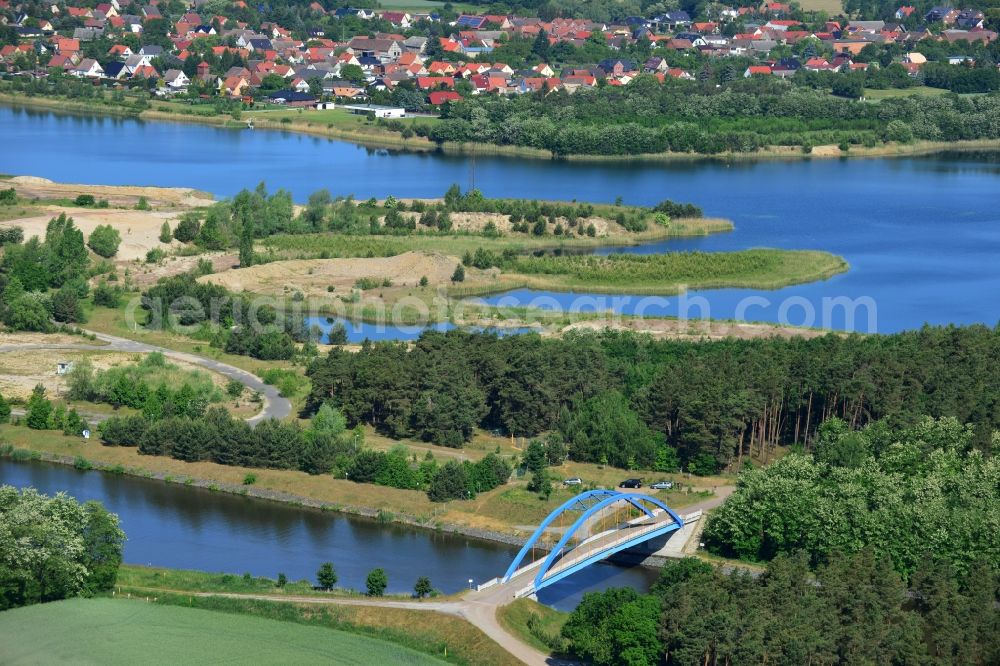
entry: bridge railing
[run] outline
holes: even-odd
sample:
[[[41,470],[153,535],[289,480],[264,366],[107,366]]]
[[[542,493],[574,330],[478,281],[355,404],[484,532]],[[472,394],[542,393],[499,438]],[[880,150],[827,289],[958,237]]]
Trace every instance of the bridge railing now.
[[[500,577],[496,577],[481,584],[476,585],[476,591],[481,591],[495,586],[500,583]]]
[[[602,544],[597,548],[586,549],[582,552],[578,552],[578,548],[574,549],[565,557],[555,562],[546,574],[548,577],[591,557],[596,553],[612,549],[617,546],[643,536],[648,533],[662,529],[665,524],[674,524],[664,521],[651,524],[638,531],[628,531],[626,535]]]

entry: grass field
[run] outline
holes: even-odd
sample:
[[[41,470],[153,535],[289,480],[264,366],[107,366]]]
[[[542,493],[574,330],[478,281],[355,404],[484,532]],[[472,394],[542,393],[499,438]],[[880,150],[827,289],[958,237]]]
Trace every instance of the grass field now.
[[[568,614],[543,605],[528,598],[521,598],[497,610],[497,617],[501,625],[508,631],[526,643],[543,652],[549,652],[562,643],[559,639],[561,630],[568,618]]]
[[[896,98],[914,96],[936,96],[948,94],[948,90],[940,88],[936,88],[925,86],[915,86],[917,87],[897,89],[896,88],[882,89],[865,89],[864,94],[866,100],[871,101],[879,101],[883,99]]]
[[[738,252],[716,253],[691,252],[650,255],[619,254],[602,257],[594,256],[520,257],[505,267],[500,280],[517,286],[558,291],[591,291],[605,293],[655,294],[673,294],[688,289],[744,288],[771,289],[823,279],[847,270],[848,264],[841,257],[824,252],[765,249],[754,249]]]
[[[372,122],[367,119],[365,115],[352,113],[344,109],[302,110],[302,109],[277,107],[266,109],[249,111],[245,115],[254,119],[255,123],[261,120],[281,122],[286,119],[292,123],[311,125],[321,127],[331,127],[363,131],[367,129],[383,131]],[[428,117],[397,119],[404,123],[418,122],[428,124],[438,123],[438,118]]]
[[[48,663],[128,664],[180,663],[329,664],[383,663],[390,664],[439,664],[440,660],[407,648],[369,637],[317,626],[309,626],[254,617],[135,601],[104,599],[74,599],[7,611],[0,618],[0,662],[10,665]]]
[[[833,16],[842,13],[843,9],[841,0],[800,0],[799,4],[803,10],[810,11],[825,11],[828,15]]]

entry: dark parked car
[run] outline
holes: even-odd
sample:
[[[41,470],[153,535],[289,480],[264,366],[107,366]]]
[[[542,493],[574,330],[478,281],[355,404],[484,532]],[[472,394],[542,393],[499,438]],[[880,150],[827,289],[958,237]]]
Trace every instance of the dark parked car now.
[[[619,484],[619,488],[628,488],[637,489],[642,487],[641,479],[635,478],[631,478],[625,480]]]

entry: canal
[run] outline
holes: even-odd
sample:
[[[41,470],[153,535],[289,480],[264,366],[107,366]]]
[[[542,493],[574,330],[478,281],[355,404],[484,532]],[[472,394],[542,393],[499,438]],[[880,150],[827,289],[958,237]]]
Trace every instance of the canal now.
[[[315,572],[324,561],[334,562],[340,586],[363,590],[367,573],[376,566],[386,569],[390,593],[410,593],[418,576],[428,576],[435,588],[449,594],[467,587],[470,578],[477,584],[504,573],[518,549],[497,543],[304,508],[152,480],[37,462],[18,462],[0,459],[0,486],[33,487],[49,495],[62,491],[82,501],[97,500],[119,515],[127,538],[124,556],[125,563],[271,577],[283,572],[292,580],[307,579],[315,581]],[[571,611],[585,592],[613,586],[631,586],[644,590],[656,579],[654,570],[605,564],[591,567],[540,592],[540,602]]]

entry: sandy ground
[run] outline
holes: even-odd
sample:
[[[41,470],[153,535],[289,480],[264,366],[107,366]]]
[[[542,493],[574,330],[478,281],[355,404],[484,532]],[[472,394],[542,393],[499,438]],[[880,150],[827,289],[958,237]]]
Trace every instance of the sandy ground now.
[[[455,228],[463,231],[482,232],[490,221],[494,222],[498,229],[505,234],[514,233],[512,229],[513,225],[510,220],[509,216],[490,213],[454,213],[450,215]],[[625,233],[624,229],[615,222],[599,217],[591,217],[589,218],[578,218],[577,229],[585,229],[590,224],[594,225],[597,236],[605,236],[610,234]],[[569,229],[568,222],[563,218],[557,218],[557,221],[563,224],[564,228]]]
[[[37,383],[43,385],[51,398],[61,395],[67,385],[64,377],[56,374],[56,364],[66,362],[77,362],[88,358],[96,370],[105,370],[118,365],[134,363],[144,357],[145,353],[100,350],[101,341],[94,342],[75,336],[62,334],[22,333],[0,333],[0,348],[12,345],[25,345],[23,350],[17,349],[0,352],[0,393],[6,398],[27,398]],[[171,363],[185,370],[196,370],[208,376],[216,386],[224,390],[229,379],[217,373],[177,359],[170,359]],[[45,345],[55,346],[64,345],[94,344],[97,348],[93,351],[82,349],[40,349],[30,347],[26,345]]]
[[[812,338],[827,335],[827,331],[787,326],[719,321],[655,319],[633,319],[625,317],[614,317],[610,317],[573,323],[561,329],[560,333],[576,330],[602,330],[609,328],[649,334],[658,339],[709,339],[713,340],[729,338],[751,339],[755,338],[778,337],[788,338],[795,337]]]
[[[213,272],[217,273],[230,270],[238,265],[238,256],[234,254],[208,252],[204,254],[193,256],[170,256],[158,264],[143,264],[139,266],[133,265],[129,267],[129,274],[134,284],[140,289],[144,289],[156,283],[160,278],[178,275],[193,270],[201,259],[206,259],[212,262]]]
[[[12,332],[0,331],[0,347],[11,345],[76,345],[83,344],[95,346],[102,346],[107,344],[100,340],[92,340],[79,336],[61,333],[50,333]]]
[[[48,397],[53,398],[62,394],[66,387],[65,377],[56,374],[56,363],[61,362],[76,362],[88,357],[96,370],[103,370],[124,363],[132,362],[135,358],[135,354],[115,352],[91,352],[76,350],[53,350],[27,349],[20,352],[7,352],[0,355],[0,393],[6,398],[27,399],[35,385],[41,383],[46,389]]]
[[[456,231],[473,232],[482,232],[490,221],[494,223],[499,231],[505,234],[517,233],[512,230],[513,224],[508,216],[497,213],[463,212],[457,212],[448,214]],[[584,230],[589,224],[593,224],[597,237],[615,234],[624,234],[629,233],[614,221],[599,217],[590,217],[588,218],[578,218],[577,230]],[[562,223],[565,229],[570,229],[566,219],[559,217],[556,222]],[[416,213],[403,213],[408,217],[418,221],[420,214]]]
[[[122,240],[114,260],[121,261],[143,260],[150,249],[158,247],[165,251],[184,246],[176,240],[166,245],[158,241],[161,225],[166,221],[173,227],[176,223],[176,214],[169,212],[156,212],[121,209],[98,209],[52,206],[37,208],[42,214],[31,217],[0,222],[0,227],[20,226],[24,231],[25,240],[35,235],[43,240],[48,221],[62,213],[73,218],[75,224],[87,239],[98,225],[110,225],[119,231]]]
[[[188,208],[210,205],[214,199],[210,194],[189,188],[169,188],[138,186],[109,186],[56,183],[48,179],[31,176],[18,176],[3,182],[5,186],[13,186],[19,195],[24,198],[55,199],[75,198],[78,194],[92,194],[97,200],[106,199],[112,205],[133,206],[144,196],[152,207]]]
[[[459,262],[457,258],[438,253],[408,252],[393,257],[374,258],[296,260],[281,261],[204,276],[199,280],[222,285],[230,290],[277,295],[299,291],[306,295],[330,295],[327,287],[334,286],[334,294],[348,294],[360,278],[389,279],[395,287],[418,285],[421,277],[426,276],[430,285],[450,284],[450,278]]]

